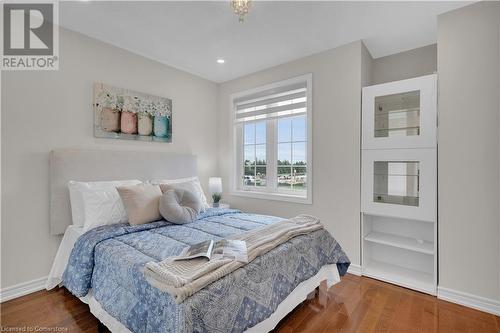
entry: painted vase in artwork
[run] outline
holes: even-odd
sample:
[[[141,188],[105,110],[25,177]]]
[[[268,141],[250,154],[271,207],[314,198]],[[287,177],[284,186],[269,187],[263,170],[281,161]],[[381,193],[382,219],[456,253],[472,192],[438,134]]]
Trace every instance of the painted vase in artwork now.
[[[169,120],[167,116],[155,116],[154,119],[154,135],[157,137],[167,138],[168,134]]]
[[[119,132],[120,130],[120,121],[121,117],[120,112],[116,109],[106,107],[102,109],[101,114],[101,127],[103,131],[110,132]]]
[[[139,135],[146,136],[148,136],[152,134],[153,128],[153,121],[151,116],[147,113],[139,113],[138,116],[138,131]]]
[[[137,134],[137,116],[135,113],[127,111],[123,111],[121,117],[121,132],[127,134]]]

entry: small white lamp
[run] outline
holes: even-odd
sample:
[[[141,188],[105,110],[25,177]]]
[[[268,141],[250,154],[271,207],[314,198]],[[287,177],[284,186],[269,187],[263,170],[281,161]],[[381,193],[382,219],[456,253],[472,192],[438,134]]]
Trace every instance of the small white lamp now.
[[[219,207],[219,202],[222,196],[222,179],[219,177],[210,177],[209,180],[209,192],[212,197],[213,201],[213,207]]]

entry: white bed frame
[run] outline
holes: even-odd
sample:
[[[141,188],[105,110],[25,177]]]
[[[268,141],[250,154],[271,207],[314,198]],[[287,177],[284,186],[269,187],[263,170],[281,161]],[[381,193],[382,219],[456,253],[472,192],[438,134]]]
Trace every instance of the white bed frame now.
[[[192,155],[154,152],[61,150],[51,152],[50,158],[51,192],[51,230],[53,234],[62,234],[71,221],[71,214],[67,186],[68,180],[87,181],[129,179],[150,179],[154,178],[171,179],[189,177],[197,175],[196,157]],[[320,301],[326,301],[326,290],[334,284],[341,281],[336,264],[323,266],[316,275],[298,285],[280,304],[270,317],[247,330],[248,333],[256,333],[269,332],[289,313],[295,309],[298,305],[309,297],[314,297],[316,288],[320,287]],[[66,265],[72,248],[77,238],[72,235],[65,235],[59,249],[46,285],[47,289],[51,289],[59,282]],[[80,299],[89,305],[91,313],[113,333],[133,333],[120,322],[104,310],[90,291],[87,296]]]
[[[298,285],[279,305],[274,313],[265,320],[245,331],[247,333],[259,333],[268,332],[274,329],[279,322],[288,314],[294,310],[298,305],[307,299],[315,296],[316,288],[320,287],[320,301],[322,305],[326,305],[326,293],[329,287],[340,281],[340,278],[336,264],[324,265],[319,272],[314,276]],[[132,333],[130,330],[104,310],[98,301],[94,297],[90,291],[86,296],[80,299],[89,305],[91,313],[113,333]],[[321,282],[326,280],[326,284]]]

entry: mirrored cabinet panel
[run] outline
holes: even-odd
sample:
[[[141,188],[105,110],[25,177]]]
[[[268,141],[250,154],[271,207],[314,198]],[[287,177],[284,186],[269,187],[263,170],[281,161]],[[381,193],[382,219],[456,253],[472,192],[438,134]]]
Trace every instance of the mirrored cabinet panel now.
[[[420,90],[414,91],[375,97],[374,110],[374,136],[378,138],[383,137],[415,136],[420,134]]]
[[[412,206],[419,206],[419,162],[411,161],[403,161],[399,162],[387,161],[375,161],[373,168],[374,172],[373,199],[374,202]]]

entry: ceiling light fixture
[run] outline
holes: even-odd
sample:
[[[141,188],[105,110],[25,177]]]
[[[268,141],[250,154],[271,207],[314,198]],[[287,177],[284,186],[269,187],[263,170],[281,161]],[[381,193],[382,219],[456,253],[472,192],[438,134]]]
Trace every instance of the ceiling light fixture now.
[[[244,21],[244,15],[246,15],[249,11],[251,4],[251,0],[231,0],[230,3],[231,7],[233,10],[235,14],[239,16],[239,22],[243,23]]]
[[[217,59],[217,63],[220,64],[224,64],[225,62],[225,60],[223,59]]]

